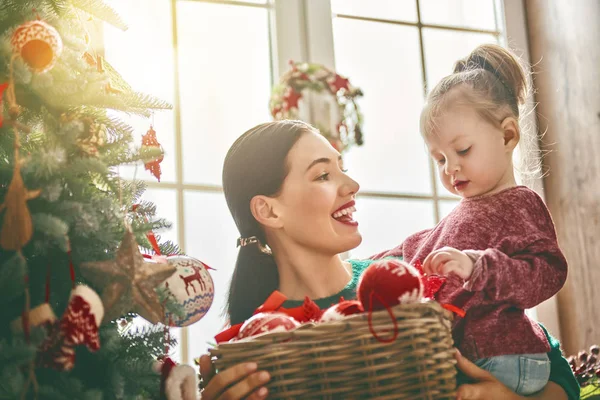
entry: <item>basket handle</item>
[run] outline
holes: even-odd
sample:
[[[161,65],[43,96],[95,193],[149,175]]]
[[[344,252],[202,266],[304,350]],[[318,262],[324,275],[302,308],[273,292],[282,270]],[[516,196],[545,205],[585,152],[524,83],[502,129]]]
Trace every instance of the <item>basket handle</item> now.
[[[369,329],[372,334],[379,342],[384,343],[390,343],[394,342],[397,338],[399,333],[398,328],[397,321],[391,309],[388,305],[378,293],[371,291],[369,301],[368,319],[368,323]],[[394,332],[393,336],[389,339],[382,338],[376,333],[372,323],[373,305],[373,297],[377,295],[377,298],[384,306],[393,322],[394,326]]]

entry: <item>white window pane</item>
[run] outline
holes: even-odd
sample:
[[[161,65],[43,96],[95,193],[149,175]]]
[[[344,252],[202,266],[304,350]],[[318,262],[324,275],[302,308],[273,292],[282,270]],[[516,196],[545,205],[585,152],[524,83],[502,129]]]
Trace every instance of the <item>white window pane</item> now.
[[[175,189],[165,189],[149,188],[143,193],[142,200],[153,202],[156,206],[156,218],[163,218],[170,222],[172,226],[170,229],[162,231],[156,231],[155,234],[159,236],[161,242],[169,240],[178,245],[177,214],[177,194]]]
[[[107,2],[120,14],[130,28],[125,32],[104,23],[104,56],[135,90],[152,95],[173,104],[174,96],[173,78],[174,74],[174,60],[171,17],[170,16],[170,0],[152,0],[152,7],[148,7],[148,0],[111,0]],[[166,153],[161,166],[162,173],[161,182],[175,182],[175,164],[174,115],[172,110],[163,110],[155,112],[154,121],[154,128],[157,133],[157,138]],[[134,128],[135,146],[141,146],[141,136],[148,131],[152,119],[130,116],[120,113],[114,113]],[[127,166],[120,168],[121,177],[155,181],[154,176],[141,165],[136,166]]]
[[[419,131],[419,115],[423,102],[423,89],[418,32],[417,28],[389,24],[343,19],[335,19],[334,30],[336,67],[339,73],[349,77],[352,83],[362,89],[365,95],[357,101],[364,115],[364,146],[352,148],[345,157],[351,175],[361,184],[362,190],[427,194],[431,194],[431,181],[426,152]]]
[[[183,143],[183,173],[185,182],[220,185],[223,160],[228,149],[236,138],[253,126],[271,120],[268,109],[271,81],[268,10],[264,8],[235,6],[188,1],[177,1],[179,74],[181,101],[181,119]]]
[[[456,61],[467,56],[479,45],[487,43],[498,43],[496,36],[489,34],[484,34],[436,29],[423,29],[423,33],[428,87],[431,90],[442,78],[451,74]]]
[[[439,204],[440,218],[442,219],[448,215],[459,203],[459,201],[447,201],[443,200],[445,201],[440,201]]]
[[[363,237],[363,241],[357,249],[351,251],[350,258],[365,258],[385,250],[391,249],[401,244],[408,236],[421,230],[433,227],[434,223],[433,201],[359,197],[356,202],[357,213],[356,218],[359,223],[359,230]]]
[[[417,18],[416,3],[414,0],[332,0],[331,3],[333,13],[364,17],[403,21],[416,22]]]
[[[225,320],[222,314],[225,305],[231,277],[237,257],[236,240],[239,235],[236,227],[227,207],[223,193],[209,193],[190,191],[184,194],[184,206],[186,219],[185,230],[185,249],[187,254],[204,262],[217,270],[210,271],[215,287],[215,297],[211,308],[205,316],[198,322],[189,327],[189,347],[188,352],[190,359],[205,353],[208,347],[207,342],[214,342],[214,336],[222,330]]]
[[[497,0],[420,0],[421,14],[422,22],[428,24],[445,25],[470,28],[486,30],[497,30],[495,4]]]

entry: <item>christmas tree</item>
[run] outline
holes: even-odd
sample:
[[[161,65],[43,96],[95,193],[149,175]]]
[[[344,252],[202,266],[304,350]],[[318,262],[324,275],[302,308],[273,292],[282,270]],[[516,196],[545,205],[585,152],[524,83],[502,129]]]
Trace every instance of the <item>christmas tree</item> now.
[[[118,165],[142,163],[156,176],[160,178],[161,149],[151,128],[143,143],[133,143],[132,128],[118,118],[119,112],[150,116],[154,109],[166,109],[169,105],[148,95],[135,92],[103,58],[94,52],[88,31],[89,25],[102,22],[127,29],[120,17],[101,0],[1,0],[0,5],[0,394],[0,399],[36,398],[43,399],[100,399],[159,398],[160,376],[150,368],[156,359],[164,355],[166,345],[172,344],[161,327],[132,331],[130,320],[138,314],[155,323],[165,316],[164,310],[170,306],[156,286],[174,272],[166,262],[150,262],[140,254],[140,247],[149,253],[178,254],[180,249],[171,243],[158,244],[148,232],[168,227],[166,220],[155,218],[155,206],[141,199],[145,187],[142,182],[122,180],[118,173]]]

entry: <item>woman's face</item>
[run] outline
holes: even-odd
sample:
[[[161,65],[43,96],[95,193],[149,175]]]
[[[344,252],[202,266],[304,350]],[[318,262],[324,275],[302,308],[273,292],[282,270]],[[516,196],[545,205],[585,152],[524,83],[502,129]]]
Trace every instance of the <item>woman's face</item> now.
[[[326,254],[337,254],[353,249],[361,243],[362,238],[358,230],[358,224],[353,218],[355,196],[359,189],[358,183],[350,178],[345,172],[340,155],[325,138],[316,133],[311,132],[301,136],[287,156],[288,174],[278,195],[274,199],[277,214],[281,216],[282,226],[281,231],[288,239],[303,247]]]

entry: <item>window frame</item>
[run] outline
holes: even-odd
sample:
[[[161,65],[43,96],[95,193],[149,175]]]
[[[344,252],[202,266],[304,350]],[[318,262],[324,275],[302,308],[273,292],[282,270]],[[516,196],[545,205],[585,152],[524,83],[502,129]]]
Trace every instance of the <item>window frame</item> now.
[[[175,205],[177,218],[177,240],[185,253],[185,221],[184,196],[186,191],[196,191],[208,193],[222,193],[222,187],[218,185],[188,184],[183,182],[183,149],[180,108],[180,85],[177,38],[177,1],[195,1],[249,7],[259,7],[269,10],[269,30],[271,54],[271,84],[275,82],[279,76],[289,69],[289,60],[313,62],[335,69],[333,22],[330,0],[268,0],[265,4],[247,3],[243,1],[225,0],[169,0],[171,7],[174,73],[173,80],[174,88],[175,146],[176,182],[158,182],[145,180],[149,189],[170,189],[175,191],[177,201]],[[519,53],[526,62],[530,62],[527,41],[527,34],[523,0],[495,0],[498,5],[496,19],[501,25],[494,33],[486,30],[470,29],[422,24],[420,20],[419,0],[414,0],[417,4],[418,19],[416,23],[391,21],[349,16],[337,16],[339,17],[408,25],[419,27],[419,38],[421,50],[422,74],[425,90],[427,85],[422,28],[432,27],[457,31],[493,33],[499,37],[501,45],[508,45]],[[359,196],[365,197],[395,199],[429,200],[434,202],[434,221],[440,221],[440,201],[457,200],[456,197],[438,195],[438,184],[435,165],[429,161],[432,195],[417,195],[404,193],[376,191],[360,192]],[[552,299],[537,308],[537,315],[554,334],[559,335],[556,301]],[[190,363],[188,328],[182,328],[179,346],[181,363]],[[543,198],[543,186],[540,178],[533,183],[533,187]],[[533,129],[537,129],[535,118],[532,112],[526,121]],[[102,43],[101,29],[97,42]]]

